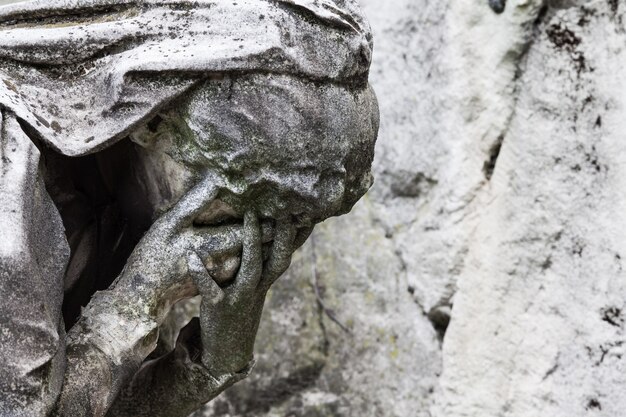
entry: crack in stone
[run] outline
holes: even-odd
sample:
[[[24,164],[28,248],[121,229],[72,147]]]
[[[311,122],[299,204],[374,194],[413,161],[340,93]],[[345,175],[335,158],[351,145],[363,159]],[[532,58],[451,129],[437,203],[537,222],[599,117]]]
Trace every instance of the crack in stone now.
[[[350,329],[339,320],[336,316],[332,310],[327,307],[323,298],[320,291],[319,280],[319,275],[316,268],[317,262],[317,256],[315,248],[315,238],[313,233],[310,237],[312,258],[312,275],[314,280],[313,285],[317,302],[322,311],[329,319],[340,327],[342,331],[351,336],[352,336]],[[322,323],[323,326],[323,320]]]

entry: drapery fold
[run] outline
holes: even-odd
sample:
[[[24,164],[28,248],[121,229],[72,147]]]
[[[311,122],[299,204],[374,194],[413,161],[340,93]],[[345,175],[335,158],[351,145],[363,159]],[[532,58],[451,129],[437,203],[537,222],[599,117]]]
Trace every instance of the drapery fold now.
[[[39,151],[22,130],[14,115],[3,110],[0,114],[0,276],[0,393],[0,416],[22,417],[45,416],[50,412],[60,393],[65,364],[65,335],[61,312],[63,296],[63,276],[69,256],[69,248],[64,235],[64,230],[60,215],[44,187]]]
[[[0,105],[9,109],[30,126],[39,138],[65,155],[82,155],[96,151],[123,137],[200,80],[237,73],[281,73],[316,81],[347,85],[366,84],[372,48],[369,28],[352,1],[302,0],[198,0],[144,0],[39,0],[0,8]]]

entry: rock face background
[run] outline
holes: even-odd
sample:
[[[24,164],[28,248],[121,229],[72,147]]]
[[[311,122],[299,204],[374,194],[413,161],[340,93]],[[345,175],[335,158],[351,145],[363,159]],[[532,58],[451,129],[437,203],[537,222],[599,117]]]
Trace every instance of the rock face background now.
[[[376,47],[371,79],[380,101],[382,123],[375,169],[377,183],[350,215],[324,223],[298,253],[291,268],[271,293],[257,344],[257,367],[251,378],[224,393],[196,416],[265,417],[413,417],[623,416],[626,405],[626,340],[625,336],[626,282],[624,278],[626,190],[625,106],[626,102],[626,6],[617,0],[508,0],[503,14],[495,14],[486,1],[416,0],[361,0],[374,29]]]

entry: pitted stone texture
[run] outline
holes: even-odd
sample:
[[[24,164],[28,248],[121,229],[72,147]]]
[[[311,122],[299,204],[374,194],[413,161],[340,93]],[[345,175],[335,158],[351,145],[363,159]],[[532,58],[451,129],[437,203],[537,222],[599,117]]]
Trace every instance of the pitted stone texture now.
[[[195,222],[208,211],[210,199],[227,204],[233,212],[229,220],[256,231],[257,216],[276,229],[272,247],[265,247],[247,231],[237,278],[244,283],[227,287],[225,296],[236,298],[241,305],[227,298],[201,317],[204,348],[199,380],[173,374],[174,400],[157,394],[171,380],[147,378],[135,405],[147,413],[161,412],[167,415],[186,414],[246,374],[266,289],[286,268],[292,252],[307,238],[315,223],[350,210],[372,184],[370,172],[378,128],[378,108],[368,81],[372,44],[371,32],[354,0],[302,0],[180,1],[152,0],[39,0],[0,8],[0,106],[15,131],[35,150],[35,141],[47,162],[58,159],[61,166],[45,165],[47,186],[63,220],[75,220],[75,211],[63,212],[61,202],[81,200],[80,187],[70,181],[66,191],[53,182],[65,175],[99,181],[105,176],[99,163],[93,177],[64,168],[87,155],[116,145],[129,145],[119,158],[136,167],[134,152],[151,147],[131,135],[142,126],[157,133],[172,111],[177,122],[174,147],[165,171],[156,163],[151,167],[158,186],[170,181],[181,187],[153,187],[156,197],[161,191],[176,205],[162,216],[150,194],[151,207],[134,210],[147,230],[135,248],[122,255],[127,264],[111,287],[117,272],[86,291],[81,317],[65,319],[69,328],[66,347],[60,335],[52,334],[52,342],[33,355],[42,365],[27,372],[12,372],[9,389],[20,390],[18,384],[30,378],[51,385],[48,391],[37,387],[21,397],[20,402],[47,409],[57,399],[63,355],[67,361],[63,387],[54,415],[104,415],[128,380],[157,344],[157,329],[173,302],[201,293],[211,279],[199,280],[205,258],[189,264],[199,251],[214,251],[210,230],[225,219],[207,223]],[[55,263],[40,259],[21,262],[42,267],[41,274],[28,274],[34,280],[45,276],[53,288],[39,295],[28,281],[13,291],[36,296],[55,306],[47,310],[51,323],[24,323],[25,312],[9,306],[18,316],[10,323],[13,339],[25,328],[38,326],[47,331],[61,321],[59,308],[63,299],[59,267],[67,258],[51,250],[68,248],[63,240],[40,250],[41,240],[27,245],[41,257],[50,254]],[[103,187],[129,192],[113,201],[135,203],[147,196],[126,187],[137,180],[140,190],[146,177],[119,178]],[[34,193],[33,188],[1,177],[0,191],[26,199]],[[0,287],[9,290],[21,271],[5,267]],[[20,360],[9,340],[2,343],[1,361]],[[50,226],[57,232],[58,212],[48,203]],[[151,375],[150,368],[171,369],[150,361],[137,376]],[[33,224],[17,229],[22,233],[43,233],[43,228]],[[101,243],[87,238],[76,241],[80,249]],[[83,201],[87,213],[106,204]],[[16,213],[39,221],[41,216],[28,216],[32,205]],[[80,269],[68,286],[72,288],[84,277]],[[220,373],[213,376],[215,384],[202,385],[210,376],[209,368]],[[22,405],[13,401],[6,409],[11,415]],[[79,269],[93,258],[86,257],[74,265]],[[10,144],[3,124],[2,146]],[[108,254],[96,260],[98,264],[111,261]],[[232,293],[246,287],[246,298]],[[39,180],[32,168],[28,181]],[[156,400],[171,402],[160,409]],[[39,309],[36,302],[22,304]],[[123,230],[115,246],[125,238]],[[164,146],[165,136],[155,141]]]
[[[350,230],[354,221],[362,225],[372,222],[371,203],[365,202],[351,213],[353,222],[334,221],[319,228],[300,252],[291,269],[271,293],[257,344],[257,367],[250,380],[238,385],[210,404],[205,415],[330,416],[375,415],[386,416],[423,415],[438,367],[437,361],[438,345],[436,334],[419,308],[411,301],[402,278],[402,263],[393,254],[392,242],[385,237],[381,229],[372,228],[362,229],[358,245],[352,244],[355,236],[352,232],[337,236],[336,230]],[[406,373],[407,366],[421,371]],[[337,246],[326,244],[332,240]]]
[[[137,0],[133,1],[91,0],[82,4],[64,0],[37,0],[9,5],[0,9],[0,101],[28,124],[45,142],[65,155],[83,155],[103,148],[124,137],[140,125],[149,121],[155,113],[204,79],[222,77],[224,73],[267,73],[296,75],[304,79],[346,85],[366,85],[371,58],[372,40],[368,24],[361,18],[354,1],[342,1],[340,6],[328,0],[243,0],[236,2]]]
[[[508,127],[478,224],[457,293],[452,323],[445,340],[442,388],[436,416],[507,417],[543,416],[568,417],[598,416],[621,417],[626,404],[623,393],[626,383],[624,354],[624,295],[626,291],[623,270],[624,243],[623,210],[624,167],[626,153],[622,139],[624,128],[624,31],[622,3],[597,1],[567,8],[550,8],[534,28],[534,41],[521,65],[515,112]]]
[[[382,127],[376,163],[377,181],[367,200],[355,207],[351,221],[332,220],[321,226],[314,235],[317,263],[310,244],[302,249],[289,272],[271,293],[256,352],[259,362],[250,382],[243,382],[210,405],[206,415],[235,416],[397,416],[430,415],[438,417],[623,416],[624,345],[622,262],[624,251],[620,227],[624,204],[621,197],[623,161],[619,135],[623,130],[623,5],[616,1],[547,1],[547,12],[540,1],[507,1],[502,14],[495,14],[485,2],[390,1],[362,0],[372,21],[376,42],[372,78],[382,108]],[[428,391],[434,386],[441,356],[423,312],[443,326],[453,300],[452,323],[445,335],[442,379],[435,406],[429,410]],[[395,366],[391,339],[372,338],[378,325],[388,335],[399,333],[397,358],[404,361],[402,370]],[[352,331],[349,337],[317,303],[315,272],[319,294],[331,316]],[[345,237],[367,248],[356,253]],[[336,266],[333,272],[322,267],[322,260]],[[414,300],[423,310],[410,311]]]
[[[63,296],[63,275],[69,256],[69,248],[65,239],[63,226],[59,214],[45,189],[40,161],[41,153],[23,132],[18,122],[3,110],[0,114],[0,221],[2,236],[0,242],[0,317],[0,414],[21,417],[46,415],[50,412],[61,389],[64,361],[65,334],[61,316],[61,307]]]

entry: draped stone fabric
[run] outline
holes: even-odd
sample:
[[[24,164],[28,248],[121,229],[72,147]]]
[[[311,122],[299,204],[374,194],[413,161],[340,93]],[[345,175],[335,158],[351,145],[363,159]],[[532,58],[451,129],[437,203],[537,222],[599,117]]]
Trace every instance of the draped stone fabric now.
[[[138,0],[42,0],[3,7],[0,11],[0,103],[26,122],[47,143],[65,155],[82,155],[102,148],[132,131],[137,125],[202,79],[222,76],[225,72],[294,74],[307,79],[343,84],[365,84],[371,56],[371,38],[367,27],[352,1],[304,0],[242,0],[238,1]]]
[[[64,362],[64,330],[61,314],[61,305],[63,297],[63,275],[69,252],[60,216],[44,187],[40,166],[40,153],[33,143],[23,132],[16,120],[3,111],[0,115],[0,243],[0,341],[0,416],[42,416],[50,411],[61,387]]]

